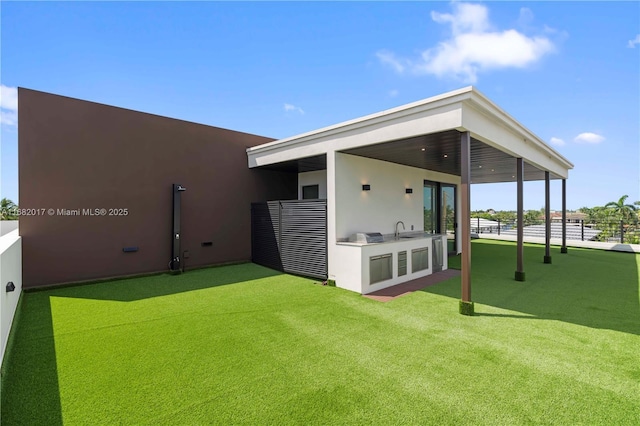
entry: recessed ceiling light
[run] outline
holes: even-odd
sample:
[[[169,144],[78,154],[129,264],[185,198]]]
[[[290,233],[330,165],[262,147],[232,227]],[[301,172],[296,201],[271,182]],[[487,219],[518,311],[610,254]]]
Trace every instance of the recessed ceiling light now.
[[[514,174],[513,176],[512,174],[512,178],[515,178]]]
[[[449,156],[446,154],[444,154],[443,157],[446,158]]]
[[[421,151],[425,151],[426,149],[427,148],[422,148]]]
[[[490,170],[493,172],[496,170],[492,169]]]
[[[482,168],[482,165],[477,166],[480,168]]]

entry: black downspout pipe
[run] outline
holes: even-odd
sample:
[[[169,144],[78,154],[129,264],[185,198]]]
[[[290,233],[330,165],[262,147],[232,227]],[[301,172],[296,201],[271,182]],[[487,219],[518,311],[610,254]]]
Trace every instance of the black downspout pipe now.
[[[181,233],[181,193],[187,189],[179,184],[173,184],[173,216],[172,239],[172,255],[170,265],[170,273],[179,274],[182,270],[181,253],[180,255],[181,247],[180,243]]]

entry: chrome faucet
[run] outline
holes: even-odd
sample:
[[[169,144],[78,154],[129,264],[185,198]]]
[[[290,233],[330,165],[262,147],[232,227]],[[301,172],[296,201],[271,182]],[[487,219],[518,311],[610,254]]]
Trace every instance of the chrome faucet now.
[[[401,224],[402,224],[403,228],[403,230],[406,230],[404,223],[402,221],[398,221],[395,226],[395,238],[397,239],[399,238],[398,225]]]

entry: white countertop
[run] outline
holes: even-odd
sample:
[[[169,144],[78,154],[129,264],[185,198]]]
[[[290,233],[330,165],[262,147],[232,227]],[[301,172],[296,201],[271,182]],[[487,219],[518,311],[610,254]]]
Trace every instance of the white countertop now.
[[[338,245],[363,247],[362,246],[382,245],[391,243],[406,242],[436,237],[441,237],[445,234],[433,234],[427,233],[420,231],[415,232],[410,232],[400,233],[396,239],[395,234],[384,234],[383,237],[384,241],[379,243],[367,243],[343,241],[336,241]]]

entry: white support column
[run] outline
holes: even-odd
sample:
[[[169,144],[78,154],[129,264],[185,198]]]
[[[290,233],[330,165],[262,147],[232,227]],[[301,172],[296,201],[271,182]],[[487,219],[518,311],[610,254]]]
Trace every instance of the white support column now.
[[[327,200],[327,252],[328,274],[328,279],[335,283],[336,278],[335,274],[336,256],[336,155],[335,151],[328,151],[326,155],[326,178],[327,192],[326,196]]]

